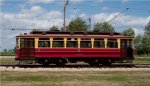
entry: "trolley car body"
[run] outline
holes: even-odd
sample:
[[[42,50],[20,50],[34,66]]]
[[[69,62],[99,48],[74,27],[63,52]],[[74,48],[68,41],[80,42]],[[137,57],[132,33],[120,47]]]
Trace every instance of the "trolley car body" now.
[[[17,42],[17,47],[16,60],[23,61],[25,62],[30,61],[35,63],[46,64],[54,64],[61,65],[67,63],[75,63],[78,61],[82,61],[86,62],[90,64],[107,64],[119,62],[126,62],[131,61],[134,59],[133,54],[133,41],[134,37],[130,36],[125,36],[121,35],[118,33],[106,33],[80,32],[47,32],[49,31],[44,32],[36,31],[38,32],[33,32],[29,34],[20,35],[16,36]]]

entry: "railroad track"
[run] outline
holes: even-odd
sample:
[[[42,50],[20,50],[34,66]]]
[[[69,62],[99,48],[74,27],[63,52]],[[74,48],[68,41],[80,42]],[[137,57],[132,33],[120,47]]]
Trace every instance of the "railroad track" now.
[[[35,65],[31,64],[26,65],[28,64],[21,65],[11,64],[1,64],[0,67],[6,67],[6,68],[10,67],[15,68],[15,67],[22,68],[150,68],[150,64],[113,64],[110,66],[105,66],[101,65],[95,66],[91,66],[87,64],[68,64],[63,66],[51,65],[46,66],[38,64]]]

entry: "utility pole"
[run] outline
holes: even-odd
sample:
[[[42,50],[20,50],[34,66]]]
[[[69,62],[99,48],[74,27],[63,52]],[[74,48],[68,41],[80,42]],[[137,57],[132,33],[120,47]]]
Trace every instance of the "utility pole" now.
[[[66,6],[68,5],[68,0],[67,1],[65,0],[64,1],[64,25],[63,23],[64,27],[63,31],[66,31],[66,19],[65,21],[66,17]]]

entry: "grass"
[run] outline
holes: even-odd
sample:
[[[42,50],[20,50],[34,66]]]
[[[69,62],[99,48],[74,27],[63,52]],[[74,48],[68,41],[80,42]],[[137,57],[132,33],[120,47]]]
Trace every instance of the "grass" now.
[[[127,72],[121,72],[117,71],[111,72],[9,72],[3,71],[5,72],[1,72],[1,86],[150,86],[150,75],[149,71],[145,72],[147,71],[140,72],[136,71],[132,72],[133,71]]]
[[[0,56],[15,56],[17,54],[14,52],[0,52]]]
[[[0,63],[3,64],[13,64],[17,63],[15,60],[15,58],[0,58]]]
[[[133,63],[138,64],[150,64],[150,57],[142,57],[144,58],[137,57],[139,58],[135,58]]]

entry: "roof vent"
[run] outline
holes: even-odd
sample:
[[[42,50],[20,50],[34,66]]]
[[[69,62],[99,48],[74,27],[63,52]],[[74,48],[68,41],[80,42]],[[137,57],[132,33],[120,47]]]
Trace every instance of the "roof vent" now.
[[[46,32],[42,32],[42,35],[46,35]]]
[[[24,35],[27,35],[27,33],[24,33]]]
[[[74,32],[70,32],[70,35],[74,35]]]
[[[110,33],[110,36],[113,36],[114,34],[115,33]]]
[[[88,32],[83,32],[84,35],[88,35]]]

